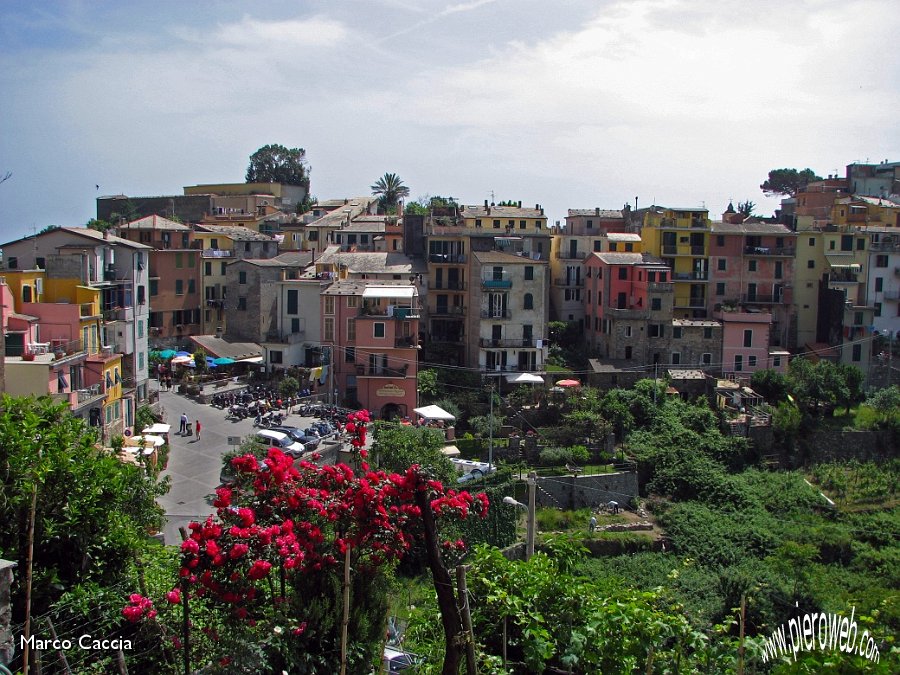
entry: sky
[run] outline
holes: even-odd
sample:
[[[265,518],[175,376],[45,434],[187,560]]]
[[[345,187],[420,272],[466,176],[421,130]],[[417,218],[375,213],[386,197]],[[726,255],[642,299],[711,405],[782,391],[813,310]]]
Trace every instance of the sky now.
[[[96,196],[118,194],[137,196],[181,194],[184,185],[243,181],[250,154],[267,143],[304,148],[311,168],[312,194],[321,199],[365,195],[384,172],[398,172],[414,197],[448,195],[468,204],[510,199],[543,206],[551,221],[564,220],[567,208],[620,208],[624,205],[706,206],[717,219],[730,201],[755,201],[759,215],[771,215],[779,202],[758,189],[771,168],[810,167],[822,176],[844,172],[848,162],[900,160],[900,51],[895,46],[900,20],[894,0],[385,0],[142,2],[126,0],[47,1],[0,0],[0,177],[12,173],[0,187],[0,234],[6,241],[52,225],[81,225],[95,215]]]

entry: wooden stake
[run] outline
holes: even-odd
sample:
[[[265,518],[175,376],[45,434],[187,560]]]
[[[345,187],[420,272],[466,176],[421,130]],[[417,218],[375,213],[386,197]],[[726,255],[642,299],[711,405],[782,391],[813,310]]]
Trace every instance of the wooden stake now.
[[[742,593],[741,600],[740,619],[739,636],[740,634],[739,641],[737,675],[743,675],[744,669],[744,657],[745,623],[746,601],[746,596]]]
[[[467,675],[477,675],[477,669],[474,638],[470,609],[468,600],[466,580],[466,572],[468,568],[466,565],[460,565],[456,567],[457,589],[457,602],[466,636],[466,655]]]
[[[185,675],[190,675],[190,631],[189,608],[188,592],[189,588],[189,584],[187,579],[183,578],[181,584],[183,612],[183,662]]]
[[[32,590],[34,534],[36,514],[37,492],[37,476],[32,476],[33,481],[32,492],[32,497],[29,514],[27,542],[26,570],[25,608],[23,658],[23,675],[29,675],[29,648],[31,629],[31,600]]]
[[[116,653],[116,661],[119,675],[128,675],[127,665],[125,660],[124,653],[122,649],[118,649]]]
[[[341,675],[346,675],[347,670],[349,617],[350,609],[350,547],[347,546],[345,552],[343,590],[343,612],[341,642],[341,667],[340,671]]]

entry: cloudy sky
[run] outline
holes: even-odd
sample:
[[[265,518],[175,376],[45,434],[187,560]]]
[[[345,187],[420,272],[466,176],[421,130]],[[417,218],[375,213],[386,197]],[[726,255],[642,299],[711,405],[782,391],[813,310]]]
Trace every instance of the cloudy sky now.
[[[544,204],[551,219],[563,219],[567,208],[619,208],[624,204],[703,205],[719,215],[730,198],[755,201],[765,216],[778,205],[758,190],[770,168],[808,166],[825,176],[854,161],[900,160],[900,51],[896,47],[900,18],[894,0],[345,0],[218,2],[95,0],[55,2],[0,1],[0,175],[13,174],[0,188],[0,234],[8,239],[51,224],[81,225],[93,215],[98,194],[177,195],[186,184],[243,181],[249,155],[267,142],[305,148],[312,170],[312,193],[321,199],[369,193],[369,185],[386,171],[400,173],[414,197],[441,193],[474,204],[491,197]]]

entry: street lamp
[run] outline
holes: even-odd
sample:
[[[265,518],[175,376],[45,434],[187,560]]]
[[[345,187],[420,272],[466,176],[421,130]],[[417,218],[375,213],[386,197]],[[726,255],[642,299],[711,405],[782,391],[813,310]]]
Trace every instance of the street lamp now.
[[[536,525],[536,474],[530,473],[527,480],[528,488],[528,505],[524,504],[509,496],[503,497],[503,503],[517,508],[521,508],[527,510],[526,531],[526,546],[525,561],[529,560],[534,554]]]

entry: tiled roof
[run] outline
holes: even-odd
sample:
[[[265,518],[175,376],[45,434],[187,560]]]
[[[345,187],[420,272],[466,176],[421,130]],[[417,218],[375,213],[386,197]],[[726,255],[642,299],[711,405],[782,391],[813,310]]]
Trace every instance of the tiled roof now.
[[[691,327],[721,327],[721,323],[717,321],[711,320],[681,319],[672,319],[672,326]]]
[[[613,265],[635,265],[639,264],[668,267],[662,260],[653,256],[648,253],[608,252],[595,252],[591,254],[595,256],[605,263]]]
[[[318,264],[341,264],[346,265],[351,273],[378,273],[411,274],[425,273],[427,269],[423,261],[415,260],[404,254],[393,252],[340,252],[331,248],[314,261]]]
[[[247,227],[209,224],[195,225],[196,231],[202,233],[212,233],[221,234],[235,241],[275,241],[272,237],[255,231]]]
[[[641,235],[634,233],[611,232],[607,234],[607,238],[609,241],[620,242],[618,241],[627,242],[632,242],[641,241]]]
[[[498,219],[507,218],[545,218],[546,216],[538,209],[525,207],[501,206],[490,206],[486,208],[482,205],[468,205],[460,207],[460,215],[466,218],[494,218]]]
[[[191,340],[202,348],[208,355],[219,358],[230,358],[237,360],[261,356],[263,352],[262,348],[259,344],[253,343],[244,343],[228,342],[222,338],[212,335],[197,335],[195,336],[189,336]]]
[[[360,198],[351,200],[347,204],[343,204],[336,209],[307,224],[307,227],[341,227],[347,219],[348,214],[346,212],[348,210],[351,222],[355,217],[365,213],[369,206],[374,201],[374,198]]]
[[[720,221],[713,221],[711,224],[711,233],[717,234],[769,235],[788,236],[796,236],[796,233],[792,231],[784,225],[779,223],[748,222],[738,223],[728,223]]]
[[[619,218],[623,218],[623,214],[622,210],[618,210],[596,209],[568,209],[568,216],[574,217],[577,216],[581,216],[617,219]]]
[[[312,263],[312,252],[285,252],[273,258],[265,259],[247,259],[237,260],[230,264],[237,264],[246,263],[257,266],[264,267],[295,267],[302,268]]]
[[[119,229],[147,230],[184,231],[190,231],[190,227],[155,214],[132,221],[120,226]]]
[[[409,288],[411,284],[407,281],[399,280],[340,280],[333,283],[321,292],[324,295],[362,295],[367,286],[376,286],[380,287],[389,286],[395,286]]]
[[[90,228],[80,227],[62,227],[61,230],[92,239],[101,242],[106,242],[127,247],[144,250],[152,250],[153,247],[143,244],[125,239],[111,234],[106,236],[101,232]]]

